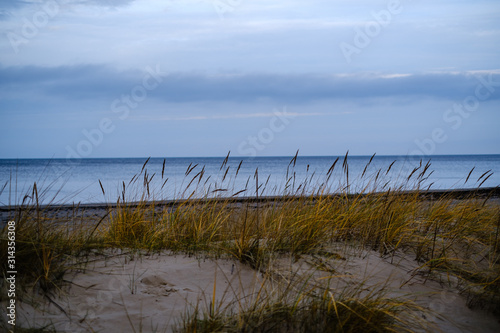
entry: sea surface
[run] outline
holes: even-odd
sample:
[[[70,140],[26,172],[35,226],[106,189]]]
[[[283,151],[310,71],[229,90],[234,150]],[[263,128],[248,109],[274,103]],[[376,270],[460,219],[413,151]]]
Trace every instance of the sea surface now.
[[[145,198],[152,200],[164,200],[224,196],[242,196],[327,193],[346,191],[351,193],[360,192],[383,191],[396,188],[407,189],[449,189],[500,186],[500,155],[450,155],[432,156],[422,159],[410,156],[356,156],[335,156],[299,156],[295,159],[291,157],[229,157],[226,162],[224,157],[170,158],[108,158],[75,160],[57,159],[0,159],[0,205],[10,205],[37,199],[41,203],[55,203],[59,204],[115,202],[119,199],[134,200]]]

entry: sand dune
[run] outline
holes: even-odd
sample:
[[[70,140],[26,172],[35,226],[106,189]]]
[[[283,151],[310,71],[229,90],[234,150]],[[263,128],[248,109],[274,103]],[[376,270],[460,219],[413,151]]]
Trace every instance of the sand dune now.
[[[118,251],[108,252],[104,255],[95,255],[84,268],[73,270],[67,277],[68,283],[51,302],[40,296],[33,297],[36,306],[25,303],[18,309],[18,323],[25,327],[53,326],[57,331],[68,332],[172,332],[186,313],[194,310],[197,304],[201,310],[208,310],[215,290],[215,301],[219,307],[234,308],[248,304],[264,289],[270,293],[280,283],[294,279],[306,279],[312,285],[319,285],[328,279],[333,293],[342,291],[349,285],[358,285],[362,282],[366,293],[373,292],[378,289],[384,289],[388,297],[400,297],[413,300],[429,312],[413,313],[420,326],[418,331],[437,332],[500,332],[500,323],[497,318],[480,310],[472,310],[467,307],[465,298],[445,283],[427,279],[417,274],[418,264],[411,258],[400,253],[394,256],[383,258],[376,252],[339,246],[327,256],[303,256],[299,258],[282,257],[276,258],[268,269],[277,279],[264,279],[262,273],[233,260],[192,257],[167,253],[155,254],[135,254]],[[60,310],[54,303],[58,304],[64,311]]]

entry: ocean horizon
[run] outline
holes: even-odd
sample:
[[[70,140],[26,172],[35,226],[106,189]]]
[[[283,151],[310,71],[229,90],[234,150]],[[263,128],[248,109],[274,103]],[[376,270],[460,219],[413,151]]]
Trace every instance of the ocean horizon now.
[[[292,194],[307,195],[318,193],[333,193],[346,190],[352,193],[378,191],[398,188],[411,189],[452,189],[484,187],[495,187],[500,185],[500,154],[479,155],[436,155],[423,157],[415,156],[380,155],[348,155],[347,163],[343,163],[345,156],[298,156],[295,160],[290,156],[245,157],[233,156],[209,157],[174,157],[92,158],[69,160],[58,158],[36,158],[0,159],[0,206],[20,204],[34,195],[33,186],[36,183],[40,203],[68,204],[116,202],[118,198],[123,198],[123,186],[126,187],[125,200],[136,200],[147,194],[150,200],[166,200],[223,196],[256,196],[256,184],[258,175],[258,194],[264,196]],[[425,169],[421,178],[416,178]]]

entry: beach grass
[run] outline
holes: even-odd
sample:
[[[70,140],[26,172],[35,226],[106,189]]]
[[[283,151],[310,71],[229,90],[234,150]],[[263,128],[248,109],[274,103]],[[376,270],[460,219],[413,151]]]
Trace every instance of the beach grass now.
[[[238,311],[234,311],[230,306],[213,306],[213,302],[205,306],[197,304],[186,315],[180,323],[179,330],[183,332],[333,332],[387,332],[397,330],[411,332],[411,326],[419,326],[418,320],[412,321],[401,313],[409,310],[416,311],[422,310],[410,301],[386,298],[382,293],[378,292],[363,294],[358,287],[345,288],[337,297],[325,287],[328,283],[313,286],[302,279],[292,280],[282,284],[281,289],[270,293],[259,291],[256,297],[252,298],[250,302],[243,304],[238,299]]]
[[[167,203],[154,199],[160,195],[149,186],[154,176],[147,173],[147,160],[142,169],[128,184],[123,183],[121,194],[102,216],[73,215],[68,221],[68,206],[41,205],[36,184],[32,187],[22,203],[13,209],[13,219],[16,223],[16,256],[19,296],[28,299],[32,293],[41,293],[51,302],[65,282],[65,274],[74,269],[84,267],[91,253],[95,254],[106,249],[124,249],[143,253],[167,251],[214,258],[234,258],[281,285],[276,293],[265,292],[251,302],[235,307],[215,306],[215,299],[206,306],[194,305],[178,325],[178,329],[185,332],[255,332],[277,331],[382,332],[412,329],[407,313],[418,311],[417,306],[407,301],[387,298],[380,292],[365,294],[359,287],[345,288],[337,297],[326,285],[316,286],[303,280],[276,279],[272,268],[279,257],[288,256],[295,259],[311,255],[318,259],[316,269],[335,271],[335,267],[328,267],[328,259],[341,257],[331,248],[340,246],[377,251],[383,258],[402,253],[419,263],[419,268],[413,274],[454,286],[467,297],[469,306],[483,308],[500,316],[500,206],[498,202],[498,190],[480,191],[481,177],[476,188],[459,197],[453,192],[431,192],[424,184],[430,172],[430,163],[422,163],[396,185],[388,186],[380,175],[387,174],[391,167],[369,175],[365,171],[356,177],[366,178],[366,188],[354,194],[349,186],[352,181],[347,153],[343,160],[337,160],[326,173],[323,184],[313,184],[310,177],[299,181],[293,172],[297,155],[290,161],[283,189],[271,197],[265,196],[267,183],[259,179],[258,168],[253,178],[248,180],[246,189],[229,191],[225,183],[231,183],[226,157],[221,166],[222,181],[205,191],[204,169],[194,175],[194,166],[188,167],[182,197]],[[0,232],[0,247],[7,248],[7,227]],[[1,270],[6,272],[7,254],[3,249],[0,255]],[[336,168],[341,170],[341,175],[335,188],[330,184]],[[166,183],[167,177],[162,169],[161,177]],[[245,192],[246,198],[234,196]]]

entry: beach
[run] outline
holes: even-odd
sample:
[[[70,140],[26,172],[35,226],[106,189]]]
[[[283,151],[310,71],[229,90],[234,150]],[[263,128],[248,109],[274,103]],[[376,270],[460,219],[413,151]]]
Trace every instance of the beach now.
[[[43,228],[46,239],[35,251],[46,264],[33,282],[29,275],[23,276],[23,290],[19,290],[16,312],[16,327],[53,329],[57,332],[97,332],[112,331],[135,332],[247,331],[304,331],[301,322],[323,322],[315,330],[342,329],[355,332],[361,327],[369,332],[376,329],[421,332],[497,332],[500,328],[496,290],[485,292],[498,275],[497,243],[489,235],[493,249],[482,241],[461,241],[458,237],[477,235],[477,230],[466,231],[482,220],[496,221],[500,207],[498,188],[476,190],[387,192],[378,193],[301,197],[266,197],[148,202],[54,206],[1,208],[2,220],[13,218],[25,228]],[[397,223],[392,216],[405,210],[424,215],[419,218],[457,223],[457,212],[470,222],[450,229],[430,232],[430,236],[411,231],[406,217],[393,229],[394,239],[388,239],[388,223]],[[359,231],[363,222],[339,226],[342,214],[351,214],[354,219],[382,220],[383,229]],[[37,224],[37,219],[51,225],[51,232]],[[385,240],[373,241],[380,231],[386,232]],[[174,227],[173,222],[182,216],[184,224]],[[321,307],[321,315],[310,313],[311,308]],[[66,236],[54,236],[62,225]],[[470,278],[471,267],[481,274]],[[337,314],[331,318],[321,316],[330,311]],[[161,228],[168,226],[169,235],[162,234]],[[361,315],[355,304],[368,312]],[[2,297],[3,309],[9,300]],[[325,214],[314,210],[331,210]],[[377,314],[388,317],[382,321]],[[43,254],[43,248],[52,250]]]
[[[264,287],[269,294],[276,287],[260,273],[234,260],[198,258],[166,253],[158,254],[137,254],[115,251],[99,258],[80,271],[73,272],[66,278],[70,281],[54,300],[64,311],[40,296],[34,298],[38,303],[36,307],[25,304],[21,306],[18,316],[19,323],[24,327],[49,326],[63,332],[117,331],[124,332],[171,332],[187,313],[198,307],[200,311],[209,311],[211,299],[215,299],[217,310],[237,309],[256,300]],[[347,284],[364,282],[363,287],[367,292],[375,293],[382,289],[387,297],[397,297],[413,301],[423,308],[415,313],[415,331],[428,332],[498,332],[500,325],[497,317],[481,310],[472,310],[466,306],[467,300],[458,291],[442,282],[427,280],[422,276],[414,275],[419,265],[405,257],[381,258],[376,252],[356,250],[356,254],[349,253],[346,260],[332,259],[325,262],[336,268],[332,283],[338,285],[339,291]],[[292,274],[298,280],[307,278],[311,284],[319,283],[332,273],[317,269],[315,262],[322,259],[316,256],[305,256],[296,261],[287,257],[279,259],[272,273],[279,275],[288,274],[282,279],[290,279]]]

